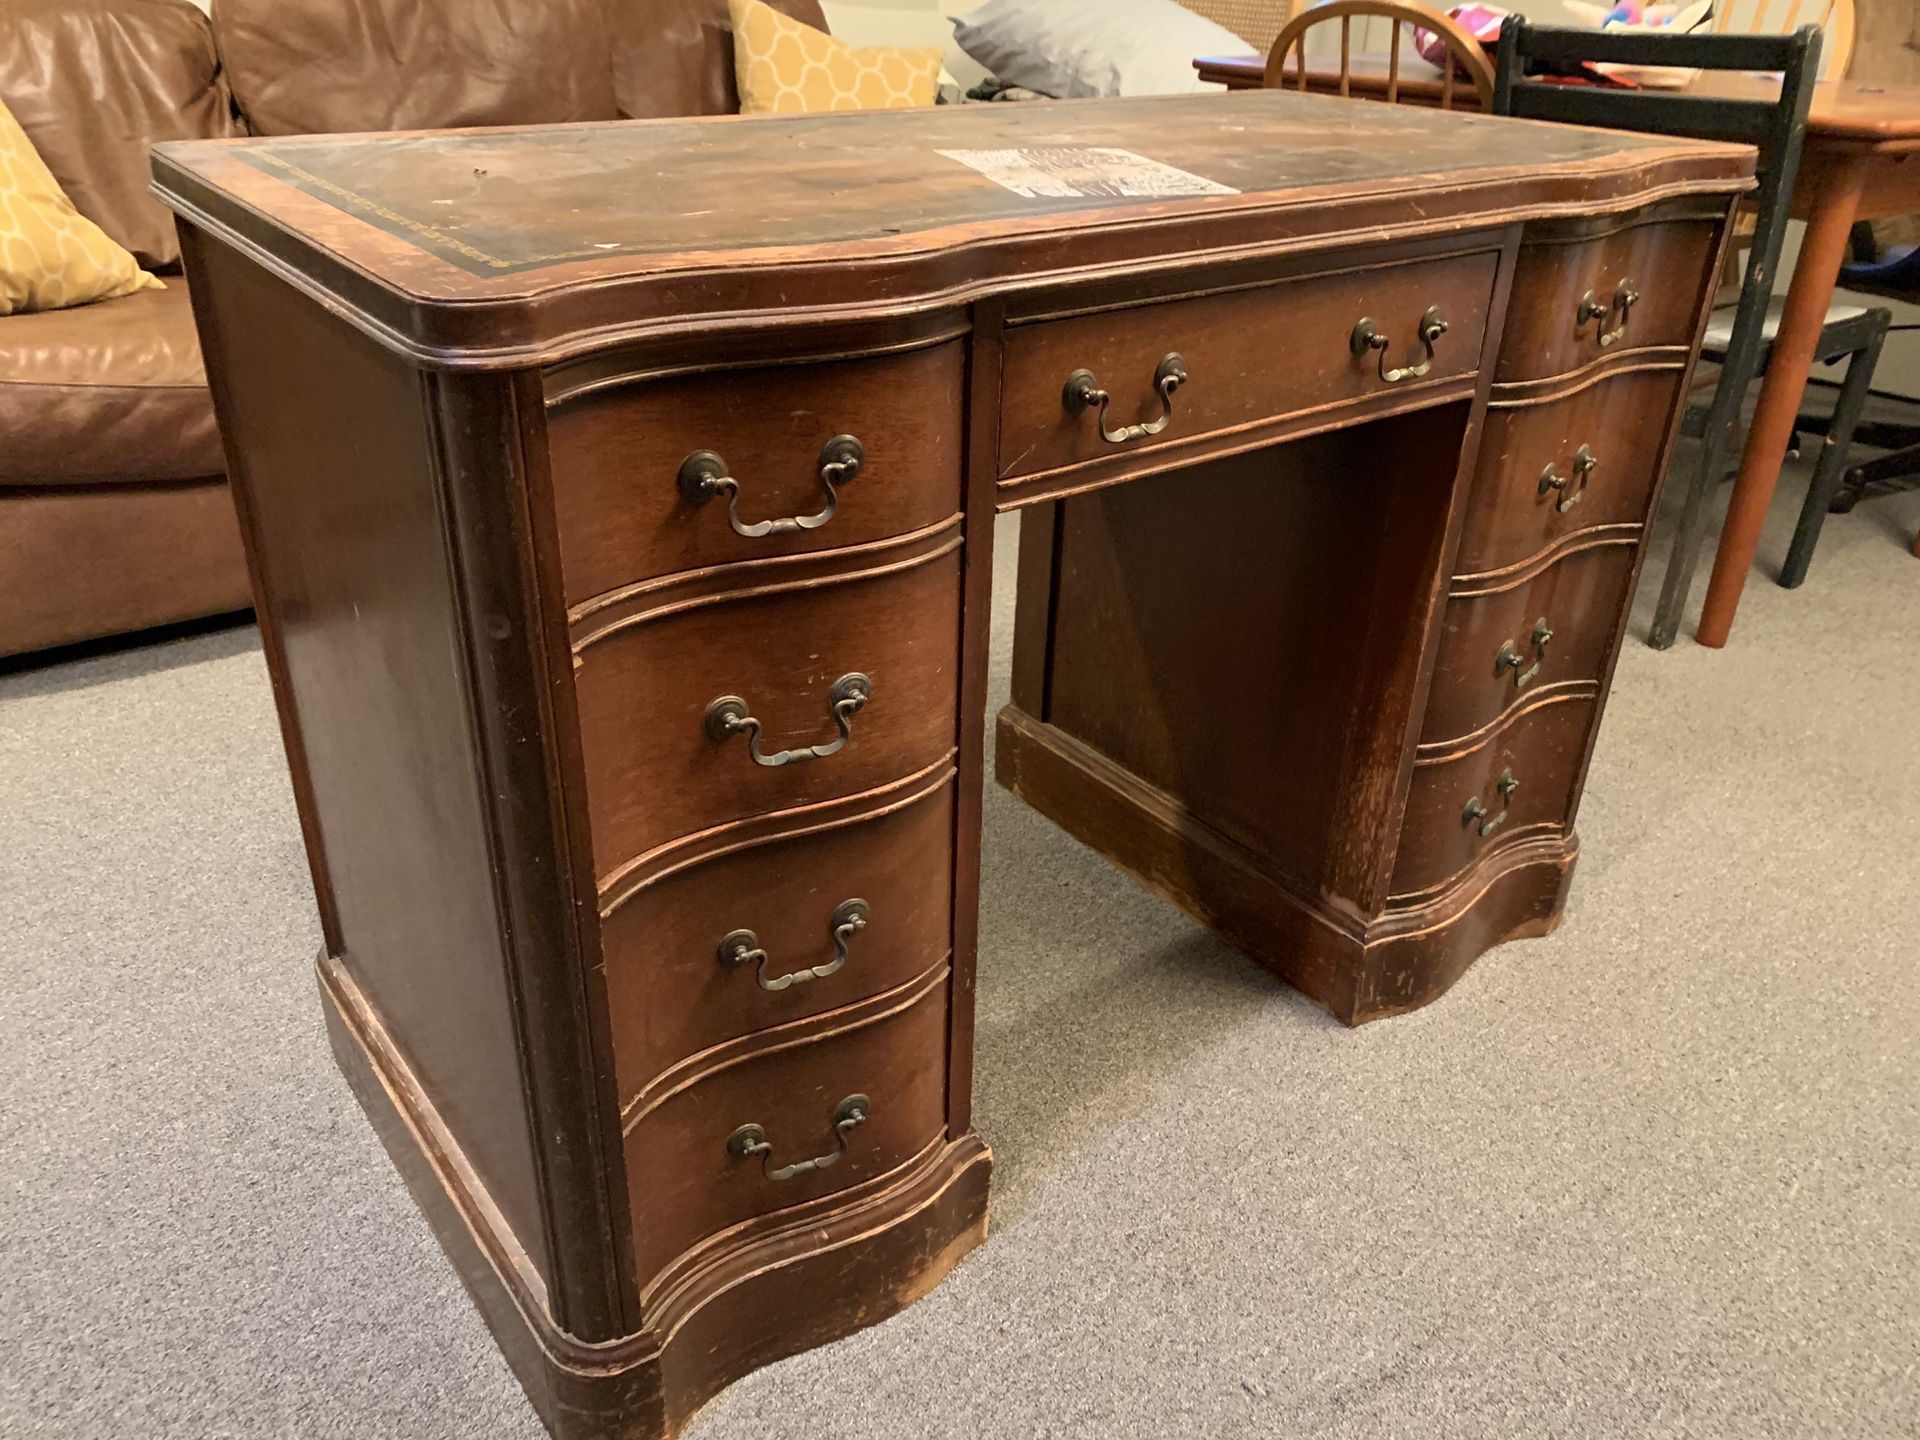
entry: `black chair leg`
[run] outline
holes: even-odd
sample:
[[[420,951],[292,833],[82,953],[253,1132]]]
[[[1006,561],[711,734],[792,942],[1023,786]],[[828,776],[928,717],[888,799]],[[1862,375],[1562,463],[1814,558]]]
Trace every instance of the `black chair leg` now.
[[[1881,326],[1865,347],[1852,355],[1836,400],[1835,408],[1778,582],[1784,588],[1797,588],[1803,583],[1828,510],[1846,475],[1846,460],[1854,431],[1861,416],[1886,333]]]
[[[1647,642],[1656,650],[1670,649],[1674,643],[1683,617],[1698,557],[1734,424],[1720,413],[1725,407],[1717,396],[1691,473],[1677,478],[1687,486],[1682,509]]]
[[[1920,474],[1920,445],[1911,445],[1853,467],[1847,472],[1846,480],[1849,485],[1857,488],[1911,479]]]

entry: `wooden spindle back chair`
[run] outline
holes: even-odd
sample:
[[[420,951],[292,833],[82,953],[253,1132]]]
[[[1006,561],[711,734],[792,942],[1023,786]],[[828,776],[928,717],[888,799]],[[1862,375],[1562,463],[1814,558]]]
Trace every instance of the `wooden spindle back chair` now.
[[[1382,18],[1391,22],[1385,102],[1399,104],[1403,53],[1416,27],[1440,36],[1446,47],[1450,63],[1443,67],[1440,109],[1454,109],[1456,92],[1471,84],[1484,111],[1492,106],[1494,71],[1481,45],[1459,23],[1437,9],[1403,0],[1330,0],[1295,14],[1280,31],[1268,55],[1264,76],[1264,88],[1285,88],[1289,81],[1287,67],[1290,56],[1298,62],[1293,78],[1296,89],[1308,89],[1307,35],[1310,30],[1337,22],[1340,30],[1338,94],[1351,99],[1354,22]]]

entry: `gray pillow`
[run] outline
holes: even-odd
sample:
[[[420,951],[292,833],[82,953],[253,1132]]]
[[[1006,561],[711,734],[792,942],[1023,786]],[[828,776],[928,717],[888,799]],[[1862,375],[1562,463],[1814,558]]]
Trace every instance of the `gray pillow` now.
[[[956,42],[962,50],[1002,82],[1062,98],[1187,93],[1220,88],[1200,81],[1191,64],[1195,56],[1246,54],[1251,48],[1244,38],[1170,0],[989,0],[977,10],[954,20]]]

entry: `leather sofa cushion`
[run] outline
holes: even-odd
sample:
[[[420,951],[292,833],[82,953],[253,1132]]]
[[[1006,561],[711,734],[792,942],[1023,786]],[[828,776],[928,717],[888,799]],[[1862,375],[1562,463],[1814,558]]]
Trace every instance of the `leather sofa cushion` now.
[[[220,476],[225,468],[210,395],[207,389],[185,279],[172,275],[165,288],[59,311],[13,315],[0,320],[0,473],[0,487],[81,485]]]
[[[728,0],[611,0],[615,7],[614,92],[621,115],[633,118],[660,118],[738,113],[739,107]],[[779,12],[822,31],[829,29],[817,0],[767,0]]]
[[[253,133],[261,135],[531,124],[619,118],[611,90],[609,0],[218,0],[213,20],[229,83]]]
[[[4,101],[77,209],[152,270],[177,263],[178,249],[171,213],[148,193],[148,145],[159,140],[224,137],[240,131],[219,68],[209,21],[189,0],[0,0],[0,99]]]
[[[215,0],[214,23],[227,79],[252,133],[264,135],[526,124],[735,113],[737,104],[727,0]],[[779,10],[806,23],[826,28],[817,0],[771,0]]]

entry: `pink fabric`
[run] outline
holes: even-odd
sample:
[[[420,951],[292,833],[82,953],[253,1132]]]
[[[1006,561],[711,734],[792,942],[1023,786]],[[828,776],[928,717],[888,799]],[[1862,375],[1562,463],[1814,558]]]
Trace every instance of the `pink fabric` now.
[[[1452,7],[1446,12],[1490,52],[1496,47],[1501,26],[1510,12],[1494,6],[1478,4],[1465,4]],[[1413,40],[1417,53],[1437,67],[1443,67],[1449,63],[1446,42],[1432,31],[1416,28],[1413,33]]]

